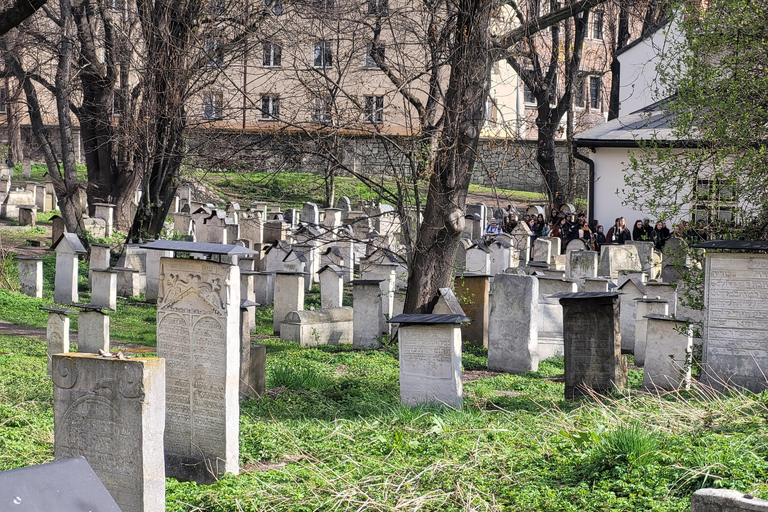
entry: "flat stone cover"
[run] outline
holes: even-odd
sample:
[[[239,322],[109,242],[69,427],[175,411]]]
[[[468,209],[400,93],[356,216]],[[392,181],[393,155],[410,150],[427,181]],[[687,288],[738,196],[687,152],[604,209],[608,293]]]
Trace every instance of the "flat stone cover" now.
[[[19,512],[36,512],[42,510],[61,512],[81,512],[85,511],[114,512],[121,512],[117,504],[83,456],[40,465],[26,467],[0,472],[0,510]]]

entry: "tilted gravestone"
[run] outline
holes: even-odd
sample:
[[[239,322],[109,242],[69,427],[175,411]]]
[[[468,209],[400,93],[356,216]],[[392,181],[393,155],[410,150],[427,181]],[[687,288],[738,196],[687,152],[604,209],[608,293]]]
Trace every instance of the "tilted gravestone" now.
[[[493,371],[500,371],[510,373],[521,373],[537,370],[539,361],[538,348],[538,309],[539,282],[536,277],[508,274],[500,274],[495,277],[493,285],[493,295],[488,332],[488,368]]]

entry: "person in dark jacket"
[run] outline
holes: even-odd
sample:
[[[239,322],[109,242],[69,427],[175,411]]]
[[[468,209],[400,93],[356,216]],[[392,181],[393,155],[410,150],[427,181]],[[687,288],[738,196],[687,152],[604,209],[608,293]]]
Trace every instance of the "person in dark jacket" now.
[[[626,226],[626,220],[624,217],[616,218],[614,226],[611,227],[606,235],[606,244],[618,244],[622,245],[631,240],[631,234]]]
[[[645,240],[645,231],[642,220],[638,219],[636,221],[632,231],[632,240],[635,241]]]

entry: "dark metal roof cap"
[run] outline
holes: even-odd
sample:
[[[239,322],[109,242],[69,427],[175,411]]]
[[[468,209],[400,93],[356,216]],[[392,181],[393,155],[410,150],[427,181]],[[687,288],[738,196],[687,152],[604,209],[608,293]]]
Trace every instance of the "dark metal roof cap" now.
[[[53,305],[51,306],[41,306],[40,309],[46,311],[55,313],[68,314],[78,313],[78,311],[68,308]]]
[[[357,280],[350,281],[350,284],[355,285],[377,285],[385,280],[359,279]]]
[[[96,311],[100,312],[111,311],[115,311],[114,309],[103,306],[93,304],[77,303],[73,303],[72,306],[87,311]]]
[[[567,293],[555,294],[550,297],[555,298],[569,300],[591,299],[598,298],[610,298],[617,297],[621,294],[617,292],[578,292],[574,293]]]
[[[732,250],[755,251],[768,251],[768,240],[757,240],[753,241],[743,240],[710,240],[699,243],[693,247],[698,248],[709,249]]]
[[[651,319],[668,321],[672,321],[686,323],[694,323],[695,321],[688,317],[675,316],[656,314],[650,314],[644,316],[644,318]]]
[[[459,324],[472,321],[472,319],[467,317],[467,316],[455,314],[448,315],[444,314],[400,314],[388,320],[388,323],[393,323],[417,325],[451,324]]]

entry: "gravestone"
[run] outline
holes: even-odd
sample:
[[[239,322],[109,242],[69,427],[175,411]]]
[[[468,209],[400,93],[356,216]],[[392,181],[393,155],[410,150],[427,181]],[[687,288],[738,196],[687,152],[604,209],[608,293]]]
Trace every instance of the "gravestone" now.
[[[563,309],[556,295],[564,293],[574,293],[578,291],[578,286],[576,282],[565,279],[539,277],[538,282],[538,333],[538,353],[540,361],[556,356],[562,356],[564,352],[563,321]]]
[[[254,301],[262,305],[273,305],[274,289],[274,273],[260,271],[253,274]]]
[[[473,320],[470,324],[463,324],[461,328],[464,342],[480,347],[488,347],[488,336],[489,316],[491,307],[490,298],[490,276],[486,274],[471,274],[467,273],[454,278],[454,292],[467,317]]]
[[[294,311],[299,311],[304,309],[304,273],[298,272],[275,272],[274,291],[273,322],[273,329],[275,334],[280,334],[280,323],[285,320],[287,314]]]
[[[319,211],[317,206],[315,203],[307,202],[303,206],[301,216],[301,220],[303,223],[315,226],[319,224]]]
[[[538,309],[539,281],[534,277],[509,274],[501,274],[494,277],[493,292],[488,330],[488,370],[510,373],[522,373],[530,371],[537,371],[539,362],[538,345]]]
[[[526,264],[530,261],[531,245],[531,241],[532,233],[528,225],[523,222],[519,222],[511,232],[512,239],[511,244],[514,249],[518,251],[518,259],[522,264]]]
[[[118,296],[121,297],[131,298],[140,296],[140,291],[142,288],[142,282],[145,278],[138,269],[122,267],[113,267],[116,274],[117,287],[116,291]]]
[[[649,276],[654,277],[654,242],[648,241],[627,241],[624,245],[631,245],[636,247],[638,252],[640,263],[641,271],[646,273]]]
[[[79,297],[78,292],[78,256],[88,254],[76,234],[69,233],[63,233],[56,243],[51,247],[56,253],[56,269],[54,289],[54,302],[61,304],[68,304],[77,302]]]
[[[646,354],[643,381],[643,387],[652,390],[668,390],[689,389],[691,377],[692,351],[693,343],[692,330],[687,324],[687,318],[677,319],[663,315],[647,315]]]
[[[625,356],[621,356],[621,335],[619,327],[619,301],[617,292],[606,293],[580,293],[562,294],[559,299],[563,307],[563,317],[565,360],[565,399],[571,399],[594,392],[599,393],[607,393],[614,389],[624,389],[627,381],[627,362]]]
[[[37,207],[34,205],[18,205],[18,220],[19,226],[36,226],[37,216]]]
[[[257,305],[253,301],[241,299],[240,320],[240,346],[239,359],[240,363],[239,374],[239,396],[240,400],[244,400],[252,395],[252,388],[250,380],[251,374],[250,368],[251,360],[250,348],[251,350],[251,331],[253,325],[250,318],[249,309],[253,308]]]
[[[240,317],[240,282],[238,265],[202,260],[162,258],[160,262],[160,282],[157,310],[157,355],[166,359],[166,432],[165,436],[166,470],[169,477],[206,483],[227,472],[237,475],[239,471],[238,460]]]
[[[432,312],[433,314],[450,315],[457,315],[466,316],[458,301],[458,300],[453,292],[450,288],[439,288],[439,295],[438,300],[434,307]],[[403,313],[400,310],[398,314]]]
[[[613,279],[617,279],[620,271],[625,270],[640,272],[642,270],[640,258],[637,247],[632,245],[604,245],[601,249],[600,259],[598,266],[598,275],[602,277],[609,277]]]
[[[381,328],[379,320],[382,316],[382,302],[380,284],[381,280],[356,280],[351,282],[353,294],[353,347],[358,350],[377,349],[381,347]]]
[[[258,344],[252,343],[250,349],[250,373],[249,382],[251,387],[250,392],[253,397],[259,398],[264,395],[266,388],[266,346]]]
[[[366,280],[378,280],[380,284],[380,299],[381,303],[380,330],[381,334],[391,334],[390,328],[391,324],[387,321],[393,317],[392,313],[394,306],[394,293],[396,289],[396,275],[398,264],[383,262],[379,264],[369,264],[361,274],[361,279]]]
[[[351,203],[348,197],[343,196],[339,198],[336,204],[337,209],[341,210],[342,214],[342,219],[346,219],[348,212],[352,211]]]
[[[102,307],[107,309],[116,310],[117,306],[117,272],[109,269],[92,270],[92,283],[91,304]]]
[[[38,208],[38,212],[46,212],[50,210],[46,206],[46,196],[45,185],[39,185],[38,183],[35,187],[35,204]]]
[[[22,164],[22,178],[25,179],[29,179],[31,176],[31,160],[28,158],[24,158]]]
[[[66,225],[64,219],[57,215],[51,216],[52,230],[52,244],[56,243],[66,231]]]
[[[642,298],[650,294],[649,289],[644,285],[640,279],[633,276],[616,289],[621,293],[620,298],[620,323],[622,350],[626,352],[634,352],[635,342],[636,299]]]
[[[76,353],[53,355],[53,371],[54,455],[57,461],[83,455],[123,512],[153,512],[165,509],[165,476],[163,456],[163,426],[165,419],[165,360],[156,358],[136,358],[128,359]]]
[[[515,252],[510,243],[500,237],[489,245],[490,255],[490,274],[495,275],[503,272],[508,268],[515,266],[514,260]]]
[[[754,253],[724,253],[708,252],[706,256],[705,284],[704,297],[706,312],[703,335],[703,381],[718,390],[728,387],[742,387],[758,394],[767,388],[766,373],[768,366],[768,319],[764,307],[768,299],[768,254]]]
[[[92,279],[92,273],[94,269],[101,270],[110,268],[111,258],[111,249],[110,244],[92,243],[90,244],[89,267],[89,286],[91,290],[93,290]]]
[[[341,307],[343,300],[344,271],[336,265],[325,265],[319,271],[321,308],[325,309]]]
[[[479,231],[475,231],[472,237],[476,239],[481,237],[484,230],[488,223],[487,213],[487,209],[485,205],[481,203],[476,204],[467,206],[466,214],[471,216],[478,215],[477,223],[480,227]]]
[[[599,254],[591,250],[588,244],[581,239],[575,239],[568,242],[566,246],[564,254],[566,277],[572,278],[593,277],[597,277],[597,261],[599,258]],[[572,266],[571,253],[576,251],[594,252],[594,256],[590,254],[584,255],[586,257],[587,261],[583,263],[584,269],[576,269],[575,274]],[[592,264],[592,258],[595,258],[594,267]]]
[[[288,341],[297,341],[302,346],[330,345],[349,344],[353,342],[353,307],[337,307],[336,308],[305,311],[294,311],[287,314],[281,325],[280,339]]]
[[[611,281],[605,278],[584,278],[583,292],[606,292],[610,291],[610,286],[612,283]]]
[[[670,283],[650,281],[644,284],[650,297],[658,297],[665,300],[669,303],[669,310],[668,314],[675,317],[678,313],[678,297],[677,286]],[[682,315],[686,317],[691,315]]]
[[[648,316],[651,315],[662,315],[667,316],[669,312],[669,302],[661,298],[644,297],[635,299],[636,304],[635,311],[635,333],[634,356],[634,364],[638,366],[643,366],[645,362]]]
[[[112,236],[114,227],[114,212],[116,205],[105,203],[96,203],[94,205],[95,209],[93,218],[105,220],[105,234],[104,236],[108,238]]]
[[[52,356],[55,354],[68,353],[70,350],[70,319],[67,314],[78,313],[74,310],[55,306],[44,306],[40,308],[48,313],[47,328],[46,332],[47,344],[47,375],[51,376],[52,366]]]
[[[173,252],[169,251],[153,250],[147,250],[145,254],[145,300],[149,303],[157,303],[160,278],[160,259],[173,257]]]
[[[90,305],[74,304],[81,309],[78,315],[78,352],[98,354],[100,351],[109,353],[110,346],[110,327],[109,316],[102,311],[98,306]]]
[[[552,240],[548,237],[539,237],[534,241],[533,254],[533,261],[539,261],[544,262],[549,264],[551,261],[553,252],[552,247]]]
[[[240,273],[241,299],[241,305],[243,301],[248,301],[249,305],[245,307],[248,314],[248,320],[251,329],[255,328],[255,308],[258,303],[255,300],[254,281],[255,271],[243,271],[241,268]]]
[[[462,273],[467,274],[490,274],[491,270],[491,259],[490,250],[483,241],[479,241],[466,250],[465,267]]]
[[[459,324],[470,320],[466,317],[461,315],[408,315],[402,314],[390,319],[394,323],[398,323],[401,404],[409,406],[428,404],[444,405],[461,410],[463,393],[462,384],[461,335]]]
[[[768,501],[762,499],[756,498],[750,494],[746,494],[740,491],[730,489],[714,488],[704,488],[694,492],[691,498],[691,503],[690,512],[768,512]]]
[[[20,292],[31,297],[43,298],[43,263],[42,258],[30,256],[17,255],[16,257],[18,268],[18,275],[20,283]]]

